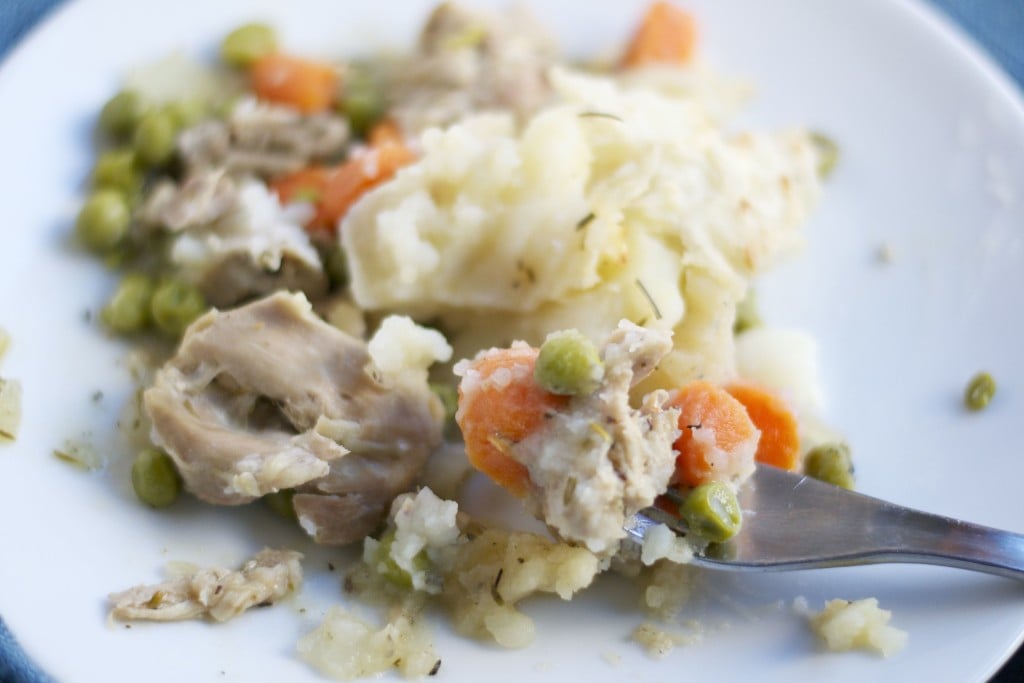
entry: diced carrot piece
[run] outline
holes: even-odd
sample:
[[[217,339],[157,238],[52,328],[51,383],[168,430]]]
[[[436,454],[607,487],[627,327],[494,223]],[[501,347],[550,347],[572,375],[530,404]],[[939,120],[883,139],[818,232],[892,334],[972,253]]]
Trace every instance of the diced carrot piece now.
[[[379,145],[370,147],[368,151],[353,158],[342,165],[328,179],[322,199],[322,207],[326,216],[330,218],[334,226],[346,214],[351,206],[365,193],[374,187],[390,179],[402,167],[414,161],[415,157],[409,148],[402,144],[386,142]]]
[[[468,366],[459,387],[459,404],[456,420],[463,434],[467,455],[471,464],[501,486],[520,497],[527,492],[530,480],[527,468],[510,455],[511,447],[539,429],[547,412],[564,406],[569,397],[554,395],[544,390],[532,379],[539,350],[523,344],[507,349],[493,349],[477,356]]]
[[[697,24],[693,16],[669,2],[659,1],[650,5],[640,25],[634,34],[620,65],[626,67],[636,67],[652,63],[684,64],[691,60],[695,52],[697,39]]]
[[[415,160],[415,156],[405,144],[398,128],[392,124],[388,127],[373,129],[376,140],[367,150],[354,156],[342,165],[332,168],[313,166],[274,179],[270,184],[283,203],[303,199],[303,193],[316,207],[316,213],[306,226],[309,231],[333,233],[342,217],[362,194],[391,178],[399,169]]]
[[[703,380],[697,380],[684,385],[669,402],[669,406],[680,408],[679,426],[682,433],[673,445],[678,452],[675,477],[686,486],[695,486],[713,480],[726,481],[752,470],[759,434],[743,405],[723,388]]]
[[[747,383],[738,383],[727,385],[726,391],[744,405],[751,420],[761,433],[755,457],[757,461],[792,471],[798,468],[800,461],[800,448],[799,427],[797,418],[783,399],[766,389]]]
[[[317,113],[326,110],[332,103],[336,94],[338,76],[334,68],[328,65],[278,53],[270,53],[257,60],[251,70],[252,85],[257,97],[263,100],[293,107],[304,113]]]

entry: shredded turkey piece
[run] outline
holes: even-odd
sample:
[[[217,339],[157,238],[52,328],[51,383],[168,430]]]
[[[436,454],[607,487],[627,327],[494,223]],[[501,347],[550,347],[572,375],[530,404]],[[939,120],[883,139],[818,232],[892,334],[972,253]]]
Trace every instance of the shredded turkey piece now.
[[[273,604],[300,587],[302,581],[301,554],[296,551],[267,549],[261,551],[235,571],[222,568],[199,569],[192,574],[171,579],[155,585],[139,586],[109,596],[112,607],[111,616],[122,621],[146,620],[157,621],[176,621],[209,617],[220,623],[236,617],[250,607]]]

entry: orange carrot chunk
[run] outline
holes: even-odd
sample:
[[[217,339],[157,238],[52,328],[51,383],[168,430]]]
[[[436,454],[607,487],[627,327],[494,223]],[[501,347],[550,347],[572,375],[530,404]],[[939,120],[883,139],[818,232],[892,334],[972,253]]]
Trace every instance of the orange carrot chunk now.
[[[798,421],[783,399],[766,389],[747,383],[736,383],[726,387],[727,392],[744,405],[751,420],[761,433],[755,457],[757,461],[792,471],[798,468],[800,461],[800,442]]]
[[[278,53],[268,53],[253,64],[251,74],[253,88],[258,98],[266,101],[293,107],[304,113],[317,113],[328,109],[334,100],[337,88],[337,73],[331,66]]]
[[[540,388],[532,377],[539,350],[522,344],[508,349],[493,349],[478,356],[468,366],[459,387],[459,404],[456,420],[463,434],[468,459],[474,467],[520,498],[527,493],[530,481],[527,468],[511,456],[510,451],[515,444],[538,430],[544,421],[544,412],[564,406],[569,397],[554,395]]]
[[[695,52],[697,37],[697,25],[695,19],[688,13],[668,2],[660,1],[650,5],[640,25],[634,34],[621,62],[622,67],[636,67],[654,63],[684,64],[691,60]]]
[[[415,160],[415,156],[409,148],[402,143],[388,141],[378,145],[371,146],[367,152],[354,157],[342,165],[328,178],[322,199],[322,209],[334,226],[348,211],[351,206],[365,193],[374,187],[390,179],[399,169]]]
[[[680,408],[679,427],[682,433],[673,445],[677,452],[675,479],[688,486],[695,486],[711,481],[728,481],[752,471],[759,433],[743,405],[723,388],[703,380],[695,380],[683,386],[669,402],[669,406]]]
[[[311,232],[333,233],[341,219],[355,202],[367,191],[391,178],[399,169],[415,160],[415,156],[405,144],[400,132],[396,126],[386,123],[376,126],[371,136],[371,146],[337,167],[312,166],[271,180],[270,186],[278,195],[282,203],[303,200],[311,201],[316,206],[316,212],[306,227]]]

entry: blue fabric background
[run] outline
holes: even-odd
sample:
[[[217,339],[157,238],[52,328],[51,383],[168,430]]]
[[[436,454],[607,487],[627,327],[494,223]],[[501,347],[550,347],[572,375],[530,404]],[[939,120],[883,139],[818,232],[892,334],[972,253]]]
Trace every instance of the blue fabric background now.
[[[1024,0],[929,0],[964,29],[999,62],[1020,86],[1024,89]],[[53,8],[65,0],[0,0],[0,61],[20,38]],[[52,678],[37,669],[23,654],[9,631],[0,618],[0,683],[54,683]],[[1024,647],[993,678],[991,683],[1017,683],[1024,680]]]

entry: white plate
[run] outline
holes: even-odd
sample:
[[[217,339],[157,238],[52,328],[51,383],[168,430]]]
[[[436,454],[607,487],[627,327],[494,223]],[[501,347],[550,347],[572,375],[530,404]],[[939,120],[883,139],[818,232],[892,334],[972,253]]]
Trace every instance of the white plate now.
[[[818,336],[833,422],[847,432],[855,448],[861,490],[912,506],[1024,532],[1019,492],[1023,477],[1024,366],[1019,350],[1024,331],[1024,160],[1024,107],[1008,82],[932,13],[909,1],[694,0],[710,62],[756,82],[760,95],[748,119],[759,125],[807,123],[837,138],[843,159],[811,224],[806,258],[777,272],[761,288],[765,309],[776,323],[806,328]],[[16,445],[0,448],[2,541],[0,612],[29,654],[62,681],[304,681],[319,677],[294,656],[295,640],[316,623],[325,606],[342,599],[337,573],[325,570],[330,551],[310,550],[308,585],[293,606],[257,611],[226,625],[191,624],[125,627],[106,623],[105,593],[156,578],[167,559],[234,563],[265,543],[309,546],[269,513],[181,504],[171,512],[151,512],[134,502],[121,466],[93,475],[74,470],[50,454],[69,437],[116,445],[114,420],[131,387],[117,346],[82,318],[109,294],[114,280],[68,240],[78,192],[91,163],[90,136],[95,114],[127,67],[177,49],[207,53],[225,31],[245,19],[265,18],[281,27],[286,45],[302,54],[334,54],[407,43],[429,4],[425,1],[356,4],[313,0],[146,3],[112,0],[81,0],[61,10],[14,53],[0,73],[1,188],[0,323],[13,333],[14,345],[2,372],[24,381],[24,432]],[[442,624],[436,630],[444,680],[571,678],[596,682],[711,674],[724,681],[984,680],[1024,634],[1021,587],[1009,581],[939,568],[875,567],[765,576],[708,576],[704,642],[653,662],[627,639],[640,617],[632,591],[610,579],[572,604],[538,600],[527,607],[539,625],[537,643],[528,650],[511,652],[459,640]],[[877,596],[911,638],[906,649],[887,662],[863,653],[823,655],[800,620],[784,607],[801,594],[817,607],[827,598]],[[534,3],[571,51],[618,46],[635,22],[642,2],[586,2]],[[984,414],[965,415],[959,399],[967,378],[984,367],[1000,381],[1000,394]],[[875,258],[883,244],[893,252],[891,264]]]

